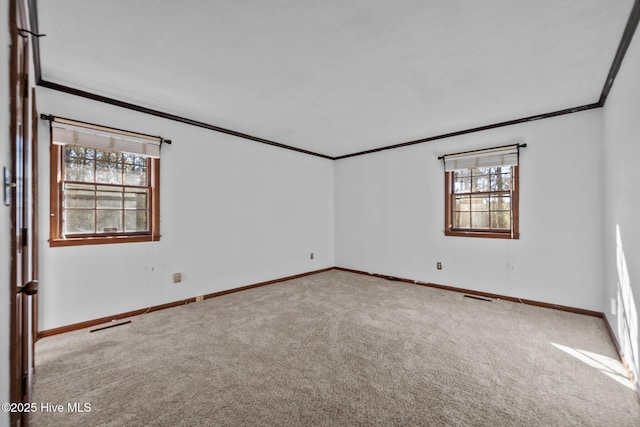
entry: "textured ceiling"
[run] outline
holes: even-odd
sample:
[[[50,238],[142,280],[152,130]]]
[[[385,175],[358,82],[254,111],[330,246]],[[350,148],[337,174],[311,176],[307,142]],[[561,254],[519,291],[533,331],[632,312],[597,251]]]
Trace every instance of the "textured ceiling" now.
[[[39,31],[48,35],[40,40],[42,79],[330,156],[338,156],[455,131],[579,106],[597,102],[633,5],[633,0],[396,0],[392,1],[348,0],[301,1],[297,0],[61,0],[38,2]]]

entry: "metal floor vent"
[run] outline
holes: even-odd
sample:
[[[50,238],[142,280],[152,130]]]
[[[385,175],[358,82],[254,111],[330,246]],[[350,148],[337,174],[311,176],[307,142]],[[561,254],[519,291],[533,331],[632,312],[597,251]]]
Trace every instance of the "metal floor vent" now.
[[[91,333],[119,326],[131,323],[133,322],[130,320],[119,323],[116,323],[101,327],[93,329],[89,331]]]
[[[490,299],[476,296],[470,295],[466,295],[466,293],[464,296],[465,298],[469,298],[484,301],[489,302],[493,301]]]

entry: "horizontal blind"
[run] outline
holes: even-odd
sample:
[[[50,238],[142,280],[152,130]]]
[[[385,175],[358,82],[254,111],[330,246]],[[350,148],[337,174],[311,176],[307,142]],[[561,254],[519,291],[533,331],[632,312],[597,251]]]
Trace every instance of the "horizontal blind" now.
[[[449,154],[443,156],[446,173],[447,172],[464,169],[484,167],[518,166],[518,144],[513,145],[483,150],[479,150],[463,153]]]
[[[74,124],[66,121],[64,122],[53,121],[51,124],[52,140],[53,144],[60,145],[75,145],[93,148],[104,151],[118,151],[150,157],[159,158],[160,152],[161,138],[148,136],[129,132],[115,130],[111,131],[107,128],[97,127],[91,127]]]

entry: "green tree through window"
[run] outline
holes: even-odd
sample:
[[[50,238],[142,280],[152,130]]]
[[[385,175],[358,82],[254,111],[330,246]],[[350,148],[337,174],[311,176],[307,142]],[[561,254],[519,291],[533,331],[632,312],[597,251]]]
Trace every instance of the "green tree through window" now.
[[[159,200],[160,182],[159,178],[161,138],[64,119],[55,118],[51,127],[50,246],[60,246],[149,241],[159,240]]]
[[[139,155],[125,153],[104,151],[81,146],[67,145],[64,147],[63,214],[63,228],[65,236],[80,234],[101,234],[149,232],[149,188],[147,174],[149,159]]]
[[[519,165],[519,145],[504,146],[445,155],[439,158],[444,159],[445,169],[445,235],[451,236],[482,237],[519,239]]]

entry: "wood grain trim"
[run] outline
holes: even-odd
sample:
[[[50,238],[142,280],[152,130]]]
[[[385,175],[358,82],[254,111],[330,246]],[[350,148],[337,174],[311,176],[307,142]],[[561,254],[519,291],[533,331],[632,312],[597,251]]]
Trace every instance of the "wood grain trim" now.
[[[34,78],[36,85],[41,79],[41,64],[39,44],[39,37],[31,37],[33,60],[34,74]],[[40,34],[39,29],[37,9],[37,0],[28,0],[28,15],[29,25],[30,31],[36,34]]]
[[[131,236],[116,236],[94,237],[75,238],[57,239],[49,239],[49,247],[66,247],[71,246],[94,245],[105,244],[128,243],[151,242],[159,241],[161,236],[149,235],[135,235]]]
[[[63,147],[52,143],[52,132],[49,132],[50,138],[50,218],[50,230],[49,247],[56,247],[121,243],[150,242],[160,241],[160,158],[148,158],[150,179],[153,184],[150,191],[151,205],[150,232],[143,234],[136,234],[108,236],[74,237],[62,238],[61,221],[63,200],[60,196],[62,178],[61,173]]]
[[[336,160],[378,152],[471,133],[538,120],[574,113],[604,106],[608,95],[612,87],[623,60],[640,20],[640,0],[635,0],[625,29],[598,102],[538,115],[468,129],[374,149],[334,157],[297,148],[197,121],[110,98],[51,82],[42,79],[38,37],[34,37],[33,45],[35,76],[37,85],[106,103],[199,127],[236,136],[242,138],[332,160]],[[37,8],[37,0],[29,0],[29,18],[32,31],[38,33]]]
[[[204,299],[213,298],[228,294],[246,290],[282,282],[299,278],[320,273],[328,271],[333,269],[333,266],[328,268],[322,269],[300,274],[276,279],[264,282],[261,282],[245,286],[222,291],[204,295]]]
[[[453,176],[453,172],[445,172],[444,177],[444,204],[445,208],[444,225],[444,230],[445,234],[450,231],[453,225],[452,220],[453,216],[452,209],[452,198]]]
[[[39,280],[39,183],[38,179],[39,157],[38,118],[36,96],[36,91],[34,87],[31,90],[31,99],[32,103],[31,108],[31,119],[32,133],[30,142],[32,171],[31,177],[32,207],[31,229],[32,233],[31,247],[32,255],[32,280]],[[32,295],[32,308],[33,312],[32,321],[33,353],[35,356],[35,343],[37,340],[38,318],[39,309],[38,294]],[[35,365],[35,357],[33,361]]]
[[[511,199],[512,207],[512,229],[513,239],[519,239],[520,235],[519,230],[519,219],[520,215],[519,206],[520,192],[519,169],[519,165],[517,165],[512,168],[513,177],[512,200]]]
[[[209,124],[184,117],[141,106],[131,103],[100,95],[52,82],[41,79],[37,84],[43,87],[81,97],[166,119],[206,129],[273,146],[331,160],[338,160],[398,148],[409,146],[476,132],[559,116],[602,107],[599,103],[595,103],[517,119],[463,130],[377,148],[335,157],[298,148],[273,141]]]
[[[457,136],[503,127],[565,115],[602,107],[599,103],[594,103],[556,111],[517,119],[487,125],[463,130],[434,136],[411,141],[372,149],[345,155],[334,157],[333,160],[339,160],[393,149],[406,147],[414,145]]]
[[[58,146],[54,145],[51,140],[52,138],[52,132],[49,132],[50,138],[50,175],[49,184],[50,204],[49,208],[50,246],[61,235],[60,230],[60,222],[59,215],[62,211],[61,204],[61,200],[59,191],[60,187],[60,180],[61,151]]]
[[[602,317],[609,335],[614,346],[617,352],[621,358],[623,357],[622,352],[622,350],[619,344],[615,334],[608,320],[607,316],[603,313],[602,312]]]
[[[152,207],[151,224],[150,223],[151,231],[151,241],[159,241],[161,236],[160,231],[160,192],[161,194],[160,185],[160,159],[156,158],[150,158],[151,166],[151,179],[153,183],[151,194],[152,199],[151,202]]]
[[[455,287],[428,282],[423,282],[415,280],[385,275],[340,267],[334,267],[337,270],[388,279],[390,277],[394,277],[394,280],[412,284],[472,295],[488,298],[505,300],[524,304],[579,314],[597,317],[602,317],[604,313],[595,311],[538,301],[503,295],[474,290]]]
[[[520,238],[519,229],[519,166],[516,165],[512,167],[512,189],[511,193],[512,215],[512,230],[504,232],[492,230],[487,231],[481,230],[453,230],[453,214],[452,210],[454,195],[452,190],[453,186],[454,172],[445,172],[445,187],[444,191],[445,197],[445,218],[444,233],[446,236],[463,237],[488,238],[492,238],[516,240]]]
[[[87,328],[102,324],[111,322],[125,318],[132,317],[160,310],[171,308],[196,302],[196,297],[181,300],[122,313],[86,321],[41,331],[40,331],[37,338],[42,338],[68,332]],[[204,295],[204,300],[259,287],[287,281],[332,270],[333,267],[317,270],[258,283]]]
[[[37,85],[50,89],[92,100],[116,106],[122,108],[190,125],[261,143],[309,155],[323,158],[333,160],[333,157],[318,153],[283,144],[273,141],[213,125],[203,122],[141,106],[131,103],[100,95],[45,80],[40,80]]]
[[[37,338],[42,338],[67,332],[73,331],[111,322],[125,318],[132,317],[156,311],[184,305],[195,301],[195,297],[168,303],[122,313],[86,321],[51,329],[40,331]]]
[[[18,281],[20,276],[19,269],[14,259],[21,249],[18,237],[19,229],[17,203],[17,186],[11,190],[11,199],[10,216],[11,220],[10,243],[11,248],[9,294],[10,301],[9,374],[9,396],[10,402],[22,402],[23,398],[22,385],[22,354],[19,350],[22,346],[22,338],[20,334],[21,326],[18,319],[17,287],[21,285]],[[9,112],[9,132],[11,156],[11,182],[18,184],[16,166],[16,161],[18,154],[16,142],[19,137],[19,130],[17,124],[19,114],[21,110],[19,103],[20,95],[18,91],[20,80],[25,77],[19,73],[20,61],[20,47],[18,41],[18,25],[22,26],[23,12],[22,4],[15,1],[9,1],[9,20],[10,42],[9,63],[10,67]],[[20,414],[12,413],[9,418],[12,425],[17,425],[21,418]]]
[[[606,315],[602,312],[602,318],[610,338],[616,350],[620,360],[626,371],[629,379],[633,385],[636,393],[640,400],[640,384],[637,378],[634,377],[633,372],[629,365],[621,348],[614,332],[610,324]]]
[[[610,92],[616,77],[621,67],[623,60],[640,21],[640,0],[635,0],[623,34],[614,58],[602,90],[598,103],[603,107]]]
[[[462,237],[485,238],[507,239],[511,240],[515,240],[519,239],[519,234],[514,232],[513,236],[510,232],[502,232],[480,231],[451,231],[445,230],[445,236]]]

